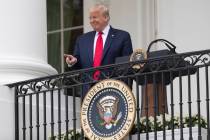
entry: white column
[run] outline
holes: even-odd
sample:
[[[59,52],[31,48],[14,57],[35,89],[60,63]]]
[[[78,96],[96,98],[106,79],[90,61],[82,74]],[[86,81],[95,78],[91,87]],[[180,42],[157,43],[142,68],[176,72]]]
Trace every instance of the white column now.
[[[0,15],[1,19],[0,26],[0,84],[5,84],[24,80],[53,74],[57,74],[56,70],[47,64],[47,36],[46,31],[47,33],[46,16],[46,0],[10,0],[8,1],[2,1],[0,5]]]

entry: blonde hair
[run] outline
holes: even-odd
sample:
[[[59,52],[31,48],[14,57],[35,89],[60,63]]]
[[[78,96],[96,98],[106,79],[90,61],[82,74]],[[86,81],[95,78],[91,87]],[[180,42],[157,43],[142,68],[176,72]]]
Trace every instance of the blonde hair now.
[[[96,4],[90,8],[90,10],[95,9],[100,9],[103,13],[103,15],[107,17],[109,21],[109,18],[110,20],[109,9],[105,4],[101,3],[98,3]]]

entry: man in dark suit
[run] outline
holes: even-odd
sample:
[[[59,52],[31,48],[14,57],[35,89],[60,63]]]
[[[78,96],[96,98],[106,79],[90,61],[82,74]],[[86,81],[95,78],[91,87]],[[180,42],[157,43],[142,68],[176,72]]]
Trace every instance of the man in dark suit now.
[[[90,13],[89,20],[90,18],[90,23],[94,31],[89,32],[84,34],[77,39],[75,48],[74,53],[73,55],[65,55],[66,59],[66,63],[71,66],[74,65],[74,68],[79,69],[102,66],[102,65],[106,65],[115,63],[115,59],[118,57],[127,56],[132,54],[133,50],[130,36],[128,32],[117,29],[112,28],[109,24],[110,17],[108,8],[104,5],[102,4],[98,4],[90,8]],[[102,48],[99,49],[98,47],[100,43],[102,44]],[[97,73],[96,76],[96,81],[97,79],[99,74],[101,73]],[[100,37],[100,41],[98,41],[99,39]]]

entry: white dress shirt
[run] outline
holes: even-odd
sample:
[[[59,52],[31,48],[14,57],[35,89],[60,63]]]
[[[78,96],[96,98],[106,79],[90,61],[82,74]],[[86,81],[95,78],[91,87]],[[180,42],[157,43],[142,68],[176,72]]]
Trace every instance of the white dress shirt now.
[[[102,32],[103,32],[102,36],[103,42],[103,48],[104,46],[109,32],[110,26],[111,25],[107,25]],[[93,58],[94,58],[96,46],[96,42],[98,37],[98,33],[100,32],[96,32],[94,40],[94,44],[93,53]]]

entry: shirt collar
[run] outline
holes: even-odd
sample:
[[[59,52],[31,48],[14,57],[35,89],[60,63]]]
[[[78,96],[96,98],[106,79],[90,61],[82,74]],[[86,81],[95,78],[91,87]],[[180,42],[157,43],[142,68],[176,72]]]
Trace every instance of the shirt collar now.
[[[103,31],[102,31],[104,35],[107,35],[109,31],[110,27],[109,23],[104,29]],[[97,32],[97,36],[98,34],[100,32]]]

